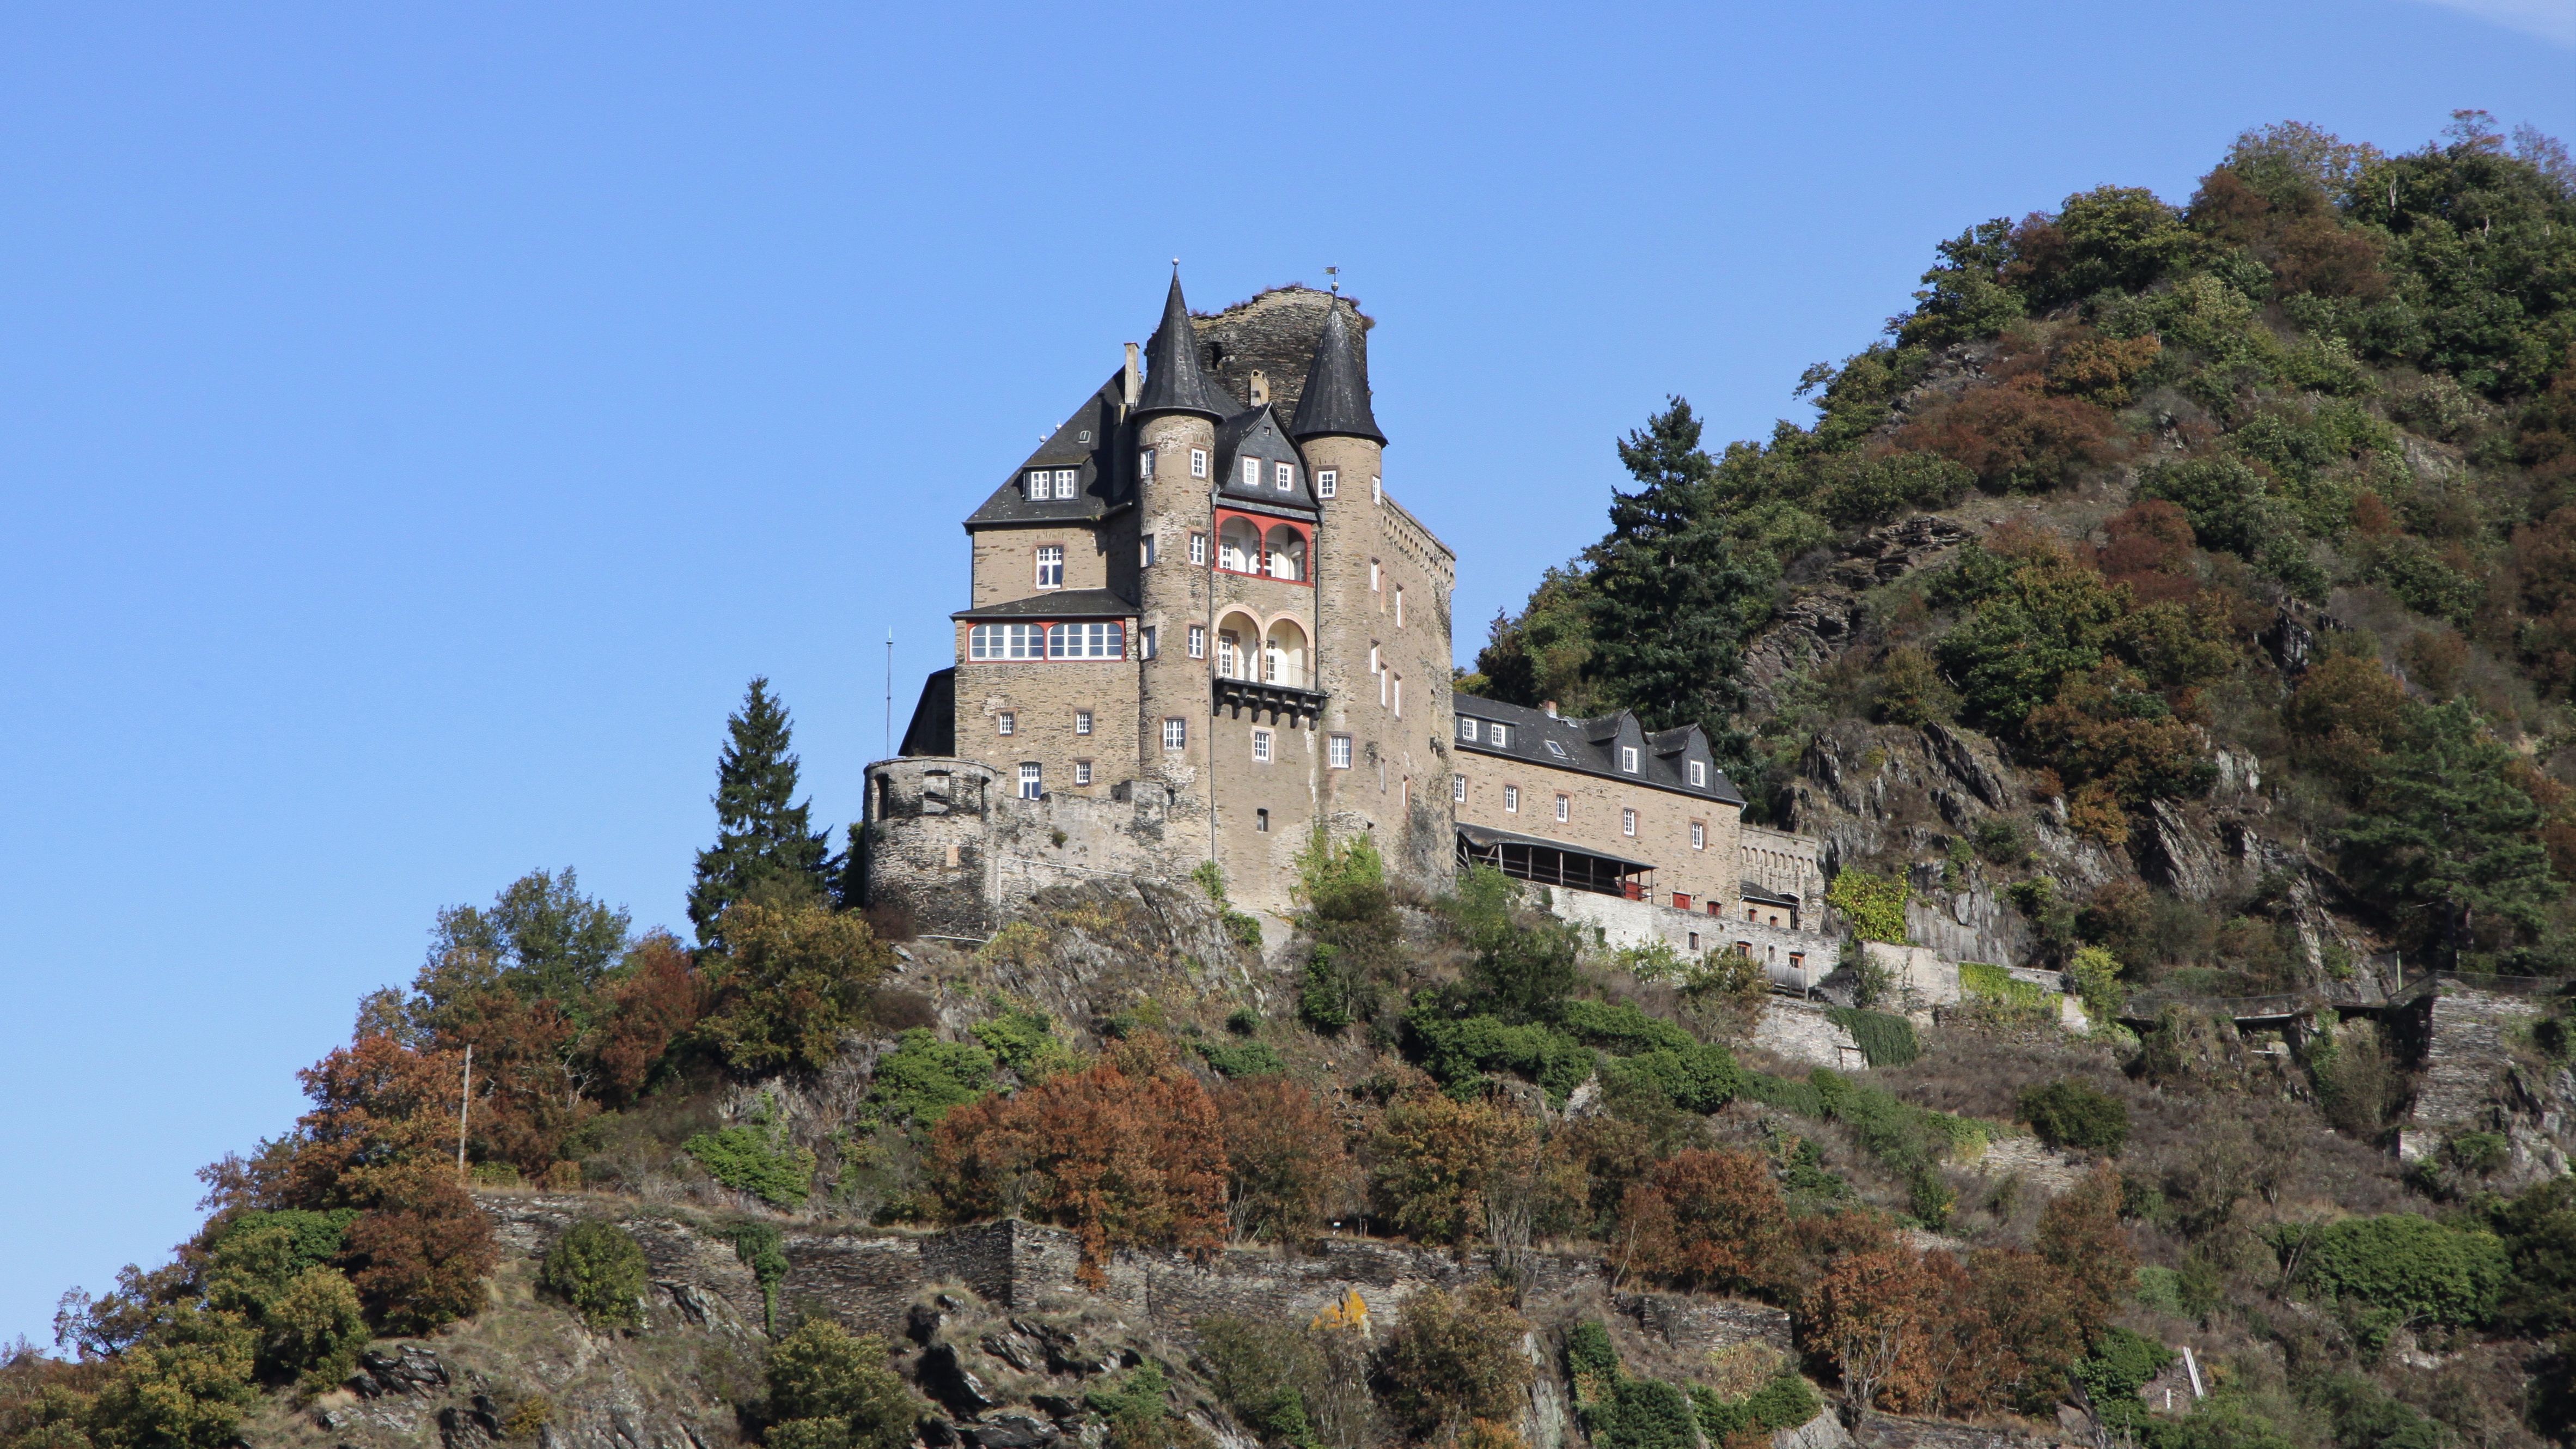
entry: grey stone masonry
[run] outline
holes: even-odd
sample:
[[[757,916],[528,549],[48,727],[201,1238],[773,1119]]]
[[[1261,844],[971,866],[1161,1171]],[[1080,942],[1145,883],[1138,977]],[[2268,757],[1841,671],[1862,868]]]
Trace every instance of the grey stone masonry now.
[[[2503,1038],[2507,1029],[2538,1014],[2538,1005],[2530,998],[2476,990],[2445,981],[2429,1006],[2423,1071],[2408,1122],[2400,1131],[2399,1155],[2410,1162],[2438,1148],[2442,1139],[2454,1131],[2476,1126],[2495,1095],[2496,1073],[2508,1061]]]

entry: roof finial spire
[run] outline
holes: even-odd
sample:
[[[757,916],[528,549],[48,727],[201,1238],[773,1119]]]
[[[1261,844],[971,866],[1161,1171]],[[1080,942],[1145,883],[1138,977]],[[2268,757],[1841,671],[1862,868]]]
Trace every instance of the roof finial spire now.
[[[1177,280],[1177,273],[1180,263],[1180,259],[1176,257],[1171,259],[1171,263],[1173,270],[1175,280]]]
[[[1338,274],[1339,268],[1335,266],[1326,266],[1323,270],[1331,280],[1329,285],[1332,295],[1338,297]]]

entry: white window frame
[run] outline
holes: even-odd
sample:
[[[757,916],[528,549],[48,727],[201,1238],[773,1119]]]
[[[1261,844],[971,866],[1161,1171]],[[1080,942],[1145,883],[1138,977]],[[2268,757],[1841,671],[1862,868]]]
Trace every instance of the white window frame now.
[[[1070,500],[1078,496],[1078,469],[1057,469],[1054,474],[1054,497],[1060,500]]]
[[[1189,542],[1189,561],[1192,566],[1204,567],[1208,560],[1208,536],[1203,532],[1191,532]]]
[[[1273,756],[1273,732],[1263,728],[1255,728],[1250,731],[1251,743],[1251,755],[1254,762],[1264,764],[1271,763]]]
[[[1705,850],[1707,828],[1705,821],[1693,820],[1690,824],[1690,837],[1691,847],[1695,850]]]
[[[1077,709],[1074,714],[1074,735],[1079,736],[1091,736],[1094,731],[1094,711],[1087,709]]]
[[[1140,537],[1140,567],[1152,567],[1156,561],[1157,549],[1157,535],[1147,534]]]
[[[1404,605],[1405,591],[1402,586],[1398,586],[1393,590],[1394,606],[1394,619],[1396,627],[1402,628],[1404,624]]]
[[[1374,504],[1382,507],[1385,502],[1381,478],[1373,476],[1371,480]]]
[[[1465,803],[1467,796],[1467,777],[1462,774],[1453,774],[1452,803]]]
[[[1166,717],[1162,723],[1162,743],[1165,750],[1180,750],[1187,748],[1187,734],[1186,719],[1181,717]]]
[[[1489,743],[1496,748],[1507,748],[1509,740],[1509,727],[1501,722],[1489,722]]]
[[[1062,544],[1038,545],[1035,550],[1035,587],[1043,589],[1063,587],[1065,568],[1065,548]]]
[[[1158,625],[1142,625],[1138,631],[1138,655],[1140,659],[1151,659],[1156,657]]]
[[[1093,762],[1088,759],[1073,761],[1073,784],[1078,787],[1087,787],[1093,784]]]
[[[1460,740],[1470,742],[1477,742],[1480,732],[1480,722],[1473,717],[1460,716],[1457,721]]]
[[[996,712],[997,735],[1005,737],[1014,736],[1016,732],[1016,716],[1014,711],[1005,710]]]
[[[1519,808],[1519,786],[1507,783],[1503,788],[1504,810],[1508,813],[1517,813]]]
[[[1639,821],[1638,812],[1632,808],[1623,808],[1621,814],[1622,834],[1634,838],[1638,833]]]
[[[1253,457],[1246,457],[1241,460],[1243,475],[1243,486],[1249,489],[1259,489],[1261,485],[1261,460]]]
[[[1045,501],[1051,497],[1051,471],[1043,469],[1033,469],[1027,473],[1025,481],[1025,496],[1030,501]]]
[[[1368,663],[1369,672],[1374,676],[1383,673],[1381,661],[1381,645],[1376,641],[1372,641],[1369,648]]]
[[[1140,450],[1138,458],[1139,478],[1150,482],[1155,476],[1156,450],[1150,446]]]
[[[1282,462],[1275,465],[1274,472],[1274,483],[1277,491],[1288,492],[1294,490],[1294,468],[1292,464]]]
[[[1625,773],[1636,773],[1639,768],[1639,752],[1637,747],[1623,745],[1620,749],[1621,767]]]
[[[1194,624],[1187,627],[1187,656],[1194,659],[1202,659],[1206,657],[1207,649],[1207,630],[1205,625]]]
[[[1028,800],[1043,798],[1043,780],[1042,765],[1038,762],[1029,761],[1018,764],[1017,798]]]
[[[1369,564],[1369,587],[1372,592],[1378,592],[1382,590],[1382,573],[1379,560],[1372,558]]]
[[[1392,696],[1391,713],[1398,718],[1402,717],[1403,697],[1403,680],[1401,674],[1392,676]]]
[[[1570,797],[1562,793],[1555,795],[1555,812],[1556,820],[1560,823],[1567,823],[1570,819]]]
[[[1328,767],[1335,769],[1350,769],[1352,764],[1352,735],[1341,733],[1328,736]]]
[[[1208,456],[1205,449],[1190,449],[1190,477],[1202,479],[1208,477]]]
[[[1333,499],[1337,492],[1337,469],[1322,469],[1317,472],[1317,496],[1321,499]]]
[[[1689,783],[1696,788],[1705,788],[1707,784],[1707,762],[1695,760],[1689,762]]]

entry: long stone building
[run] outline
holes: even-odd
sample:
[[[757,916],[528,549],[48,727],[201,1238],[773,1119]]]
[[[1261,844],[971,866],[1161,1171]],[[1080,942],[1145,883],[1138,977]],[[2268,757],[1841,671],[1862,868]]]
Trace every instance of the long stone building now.
[[[1192,316],[1175,276],[1157,329],[1034,451],[1014,465],[963,523],[970,542],[966,607],[952,614],[956,663],[927,679],[898,758],[871,764],[863,856],[870,904],[903,903],[923,929],[981,931],[1031,891],[1091,874],[1185,876],[1214,860],[1239,905],[1276,915],[1290,909],[1296,857],[1318,825],[1334,840],[1367,833],[1396,874],[1437,890],[1468,859],[1551,885],[1810,931],[1820,889],[1812,843],[1740,826],[1741,802],[1696,727],[1647,736],[1627,714],[1587,722],[1451,693],[1453,554],[1390,488],[1367,372],[1368,320],[1349,299],[1299,286],[1273,290],[1212,316]]]

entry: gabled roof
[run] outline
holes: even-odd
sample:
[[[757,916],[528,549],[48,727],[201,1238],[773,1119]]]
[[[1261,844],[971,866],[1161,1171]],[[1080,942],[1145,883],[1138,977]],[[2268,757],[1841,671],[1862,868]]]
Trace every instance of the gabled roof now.
[[[1215,434],[1221,496],[1230,501],[1243,501],[1310,511],[1317,507],[1312,491],[1310,474],[1302,455],[1269,404],[1262,404],[1224,420]],[[1240,460],[1248,456],[1262,461],[1261,481],[1256,487],[1245,486]],[[1277,489],[1275,468],[1280,462],[1291,465],[1291,487],[1284,491]]]
[[[1696,724],[1647,736],[1628,710],[1592,719],[1550,716],[1542,711],[1458,693],[1453,696],[1454,713],[1462,722],[1456,744],[1461,750],[1668,790],[1740,807],[1743,796],[1716,765],[1703,732]],[[1618,749],[1622,743],[1641,744],[1638,771],[1621,770]],[[1693,759],[1708,764],[1707,786],[1690,786],[1687,766]],[[1498,749],[1491,741],[1490,723],[1502,723],[1510,729],[1507,742]],[[1467,740],[1463,721],[1479,722],[1478,739]]]
[[[1362,437],[1384,444],[1386,440],[1374,420],[1366,371],[1344,320],[1338,296],[1328,304],[1321,333],[1300,394],[1293,434],[1298,440],[1333,435]]]
[[[1118,435],[1122,374],[1114,372],[1106,383],[1086,400],[1032,452],[966,521],[967,528],[996,524],[1094,520],[1127,499],[1124,475],[1114,443]],[[1028,473],[1040,469],[1077,471],[1074,497],[1038,501],[1028,497]]]
[[[1198,337],[1187,308],[1176,272],[1170,285],[1162,320],[1146,347],[1147,372],[1136,411],[1141,416],[1164,412],[1189,412],[1220,421],[1240,408],[1210,377],[1201,358]]]

